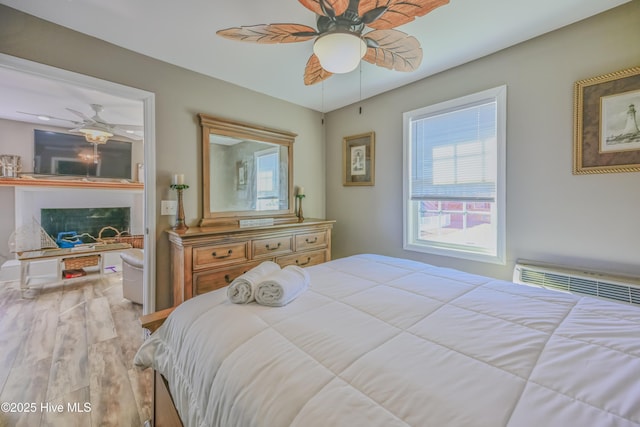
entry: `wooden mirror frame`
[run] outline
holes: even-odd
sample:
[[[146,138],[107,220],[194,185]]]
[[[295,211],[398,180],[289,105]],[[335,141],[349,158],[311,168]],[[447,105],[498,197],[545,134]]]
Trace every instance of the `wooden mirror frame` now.
[[[240,226],[240,219],[273,219],[273,224],[296,221],[293,188],[293,144],[297,134],[286,131],[277,130],[212,116],[200,113],[198,114],[202,131],[202,204],[203,214],[200,223],[200,227],[224,226]],[[210,197],[211,185],[210,146],[209,142],[211,134],[276,144],[287,147],[288,153],[288,209],[284,210],[254,211],[233,211],[215,212],[211,211],[211,202]]]

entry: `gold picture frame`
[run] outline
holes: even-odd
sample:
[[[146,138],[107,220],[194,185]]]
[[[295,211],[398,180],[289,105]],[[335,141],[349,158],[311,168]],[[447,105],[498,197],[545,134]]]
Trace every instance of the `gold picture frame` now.
[[[574,125],[574,155],[573,174],[593,174],[627,172],[640,172],[640,116],[637,112],[640,108],[640,66],[623,70],[575,82]]]
[[[343,186],[373,186],[375,178],[375,132],[369,132],[343,138]]]

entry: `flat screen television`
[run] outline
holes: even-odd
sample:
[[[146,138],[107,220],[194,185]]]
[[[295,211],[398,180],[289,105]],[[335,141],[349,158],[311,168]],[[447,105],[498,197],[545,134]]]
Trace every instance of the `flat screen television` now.
[[[123,141],[111,140],[97,146],[97,159],[95,159],[93,145],[87,142],[83,136],[40,130],[34,130],[34,174],[80,176],[109,178],[132,179],[132,143]]]

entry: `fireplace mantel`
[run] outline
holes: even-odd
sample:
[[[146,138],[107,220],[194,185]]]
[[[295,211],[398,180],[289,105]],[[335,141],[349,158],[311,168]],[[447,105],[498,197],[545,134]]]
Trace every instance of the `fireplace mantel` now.
[[[76,188],[95,189],[124,189],[131,190],[144,188],[144,184],[137,182],[131,182],[124,180],[101,180],[93,178],[65,179],[51,179],[29,178],[4,178],[0,177],[0,186],[12,186],[17,187],[28,186],[51,187]]]

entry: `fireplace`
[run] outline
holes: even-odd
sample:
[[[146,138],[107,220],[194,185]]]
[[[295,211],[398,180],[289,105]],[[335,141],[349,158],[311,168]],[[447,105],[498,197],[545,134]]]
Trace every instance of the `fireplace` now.
[[[130,208],[126,207],[109,207],[105,208],[57,208],[53,209],[49,208],[41,209],[41,226],[47,233],[55,239],[60,232],[76,232],[84,243],[93,243],[98,237],[113,237],[116,233],[111,229],[107,229],[101,234],[100,234],[104,227],[112,227],[119,231],[125,231],[130,234]],[[90,236],[84,236],[85,233]]]
[[[143,235],[144,213],[144,195],[142,189],[97,189],[42,187],[41,186],[15,188],[15,214],[16,230],[24,224],[28,224],[34,219],[55,239],[59,231],[75,231],[79,234],[87,232],[96,238],[102,227],[111,226],[121,231],[127,231],[132,235]],[[109,234],[105,231],[102,237],[112,237],[114,233]]]

